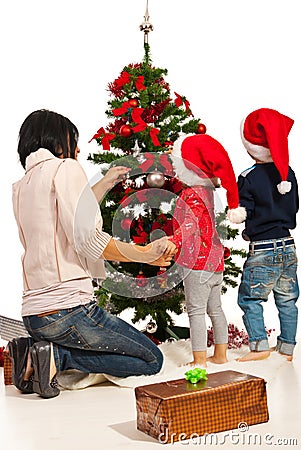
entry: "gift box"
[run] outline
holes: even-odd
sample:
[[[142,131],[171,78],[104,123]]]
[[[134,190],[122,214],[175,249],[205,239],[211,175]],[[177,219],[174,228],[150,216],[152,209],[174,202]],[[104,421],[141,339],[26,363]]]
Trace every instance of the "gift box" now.
[[[12,379],[12,361],[9,355],[9,353],[8,349],[5,349],[3,352],[4,360],[3,364],[4,374],[4,383],[5,385],[9,385],[13,384]]]
[[[162,443],[168,443],[195,438],[194,437],[240,428],[242,423],[246,427],[255,424],[267,422],[269,418],[268,412],[266,390],[266,383],[264,379],[247,374],[228,370],[207,375],[209,380],[192,384],[184,379],[177,380],[136,387],[135,391],[137,414],[137,429],[157,439]]]

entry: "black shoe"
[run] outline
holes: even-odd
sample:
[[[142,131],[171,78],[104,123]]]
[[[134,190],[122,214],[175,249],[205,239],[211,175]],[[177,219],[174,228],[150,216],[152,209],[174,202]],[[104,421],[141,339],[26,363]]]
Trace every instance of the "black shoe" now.
[[[12,339],[8,344],[9,355],[12,360],[12,379],[13,383],[19,390],[25,394],[33,393],[33,382],[24,380],[23,377],[26,370],[28,356],[30,347],[35,343],[31,337],[21,337]]]
[[[51,353],[51,344],[46,341],[39,341],[41,342],[34,343],[30,350],[32,362],[34,368],[33,387],[33,391],[37,393],[44,398],[50,398],[58,396],[60,394],[60,390],[55,386],[55,380],[50,380]]]

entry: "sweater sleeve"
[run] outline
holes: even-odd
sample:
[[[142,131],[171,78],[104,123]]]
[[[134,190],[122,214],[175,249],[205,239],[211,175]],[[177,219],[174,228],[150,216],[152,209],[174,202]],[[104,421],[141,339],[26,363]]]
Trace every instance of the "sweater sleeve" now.
[[[239,199],[240,205],[244,207],[246,209],[247,213],[247,218],[250,219],[252,218],[254,212],[255,204],[250,185],[248,178],[242,175],[241,174],[238,178],[238,183]]]
[[[56,193],[57,211],[57,219],[61,224],[70,245],[77,251],[79,255],[95,261],[101,257],[103,252],[111,238],[110,235],[102,231],[102,219],[97,201],[90,187],[84,171],[79,163],[75,160],[69,158],[64,160],[60,165],[54,179],[54,188]]]

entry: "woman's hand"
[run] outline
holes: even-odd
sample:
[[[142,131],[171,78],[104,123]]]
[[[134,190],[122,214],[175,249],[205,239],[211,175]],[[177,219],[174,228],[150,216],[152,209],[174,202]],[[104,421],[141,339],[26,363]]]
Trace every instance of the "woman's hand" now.
[[[177,248],[174,243],[169,240],[173,237],[163,237],[149,244],[144,247],[144,251],[149,255],[154,255],[155,259],[147,264],[158,266],[169,266],[173,257],[177,252]]]
[[[127,167],[123,166],[112,166],[107,172],[104,176],[99,182],[100,183],[101,183],[109,189],[110,189],[116,184],[124,179],[126,175],[131,169]]]
[[[102,179],[98,181],[95,185],[92,186],[92,190],[99,204],[102,199],[106,193],[108,191],[116,184],[125,178],[127,173],[132,169],[122,166],[112,166],[107,172]]]

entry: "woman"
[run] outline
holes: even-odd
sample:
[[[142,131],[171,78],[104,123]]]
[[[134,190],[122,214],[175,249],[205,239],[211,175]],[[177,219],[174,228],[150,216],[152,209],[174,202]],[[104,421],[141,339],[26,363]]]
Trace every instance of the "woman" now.
[[[108,234],[102,231],[102,222],[98,202],[108,189],[125,176],[129,169],[125,167],[115,167],[110,169],[104,178],[91,189],[84,171],[77,161],[78,149],[78,130],[66,117],[48,110],[40,110],[32,113],[26,118],[20,129],[18,148],[20,161],[25,170],[25,176],[13,185],[13,205],[21,242],[24,248],[22,260],[24,288],[22,307],[23,322],[31,337],[12,340],[8,345],[13,364],[13,380],[16,387],[25,393],[35,392],[46,399],[56,396],[61,392],[53,382],[56,372],[72,368],[89,373],[105,373],[123,377],[134,375],[158,373],[162,365],[162,355],[159,349],[145,336],[129,324],[99,308],[93,297],[92,277],[104,278],[103,258],[109,260],[146,262],[153,265],[168,266],[174,253],[175,246],[169,241],[162,239],[143,247],[116,241]]]

